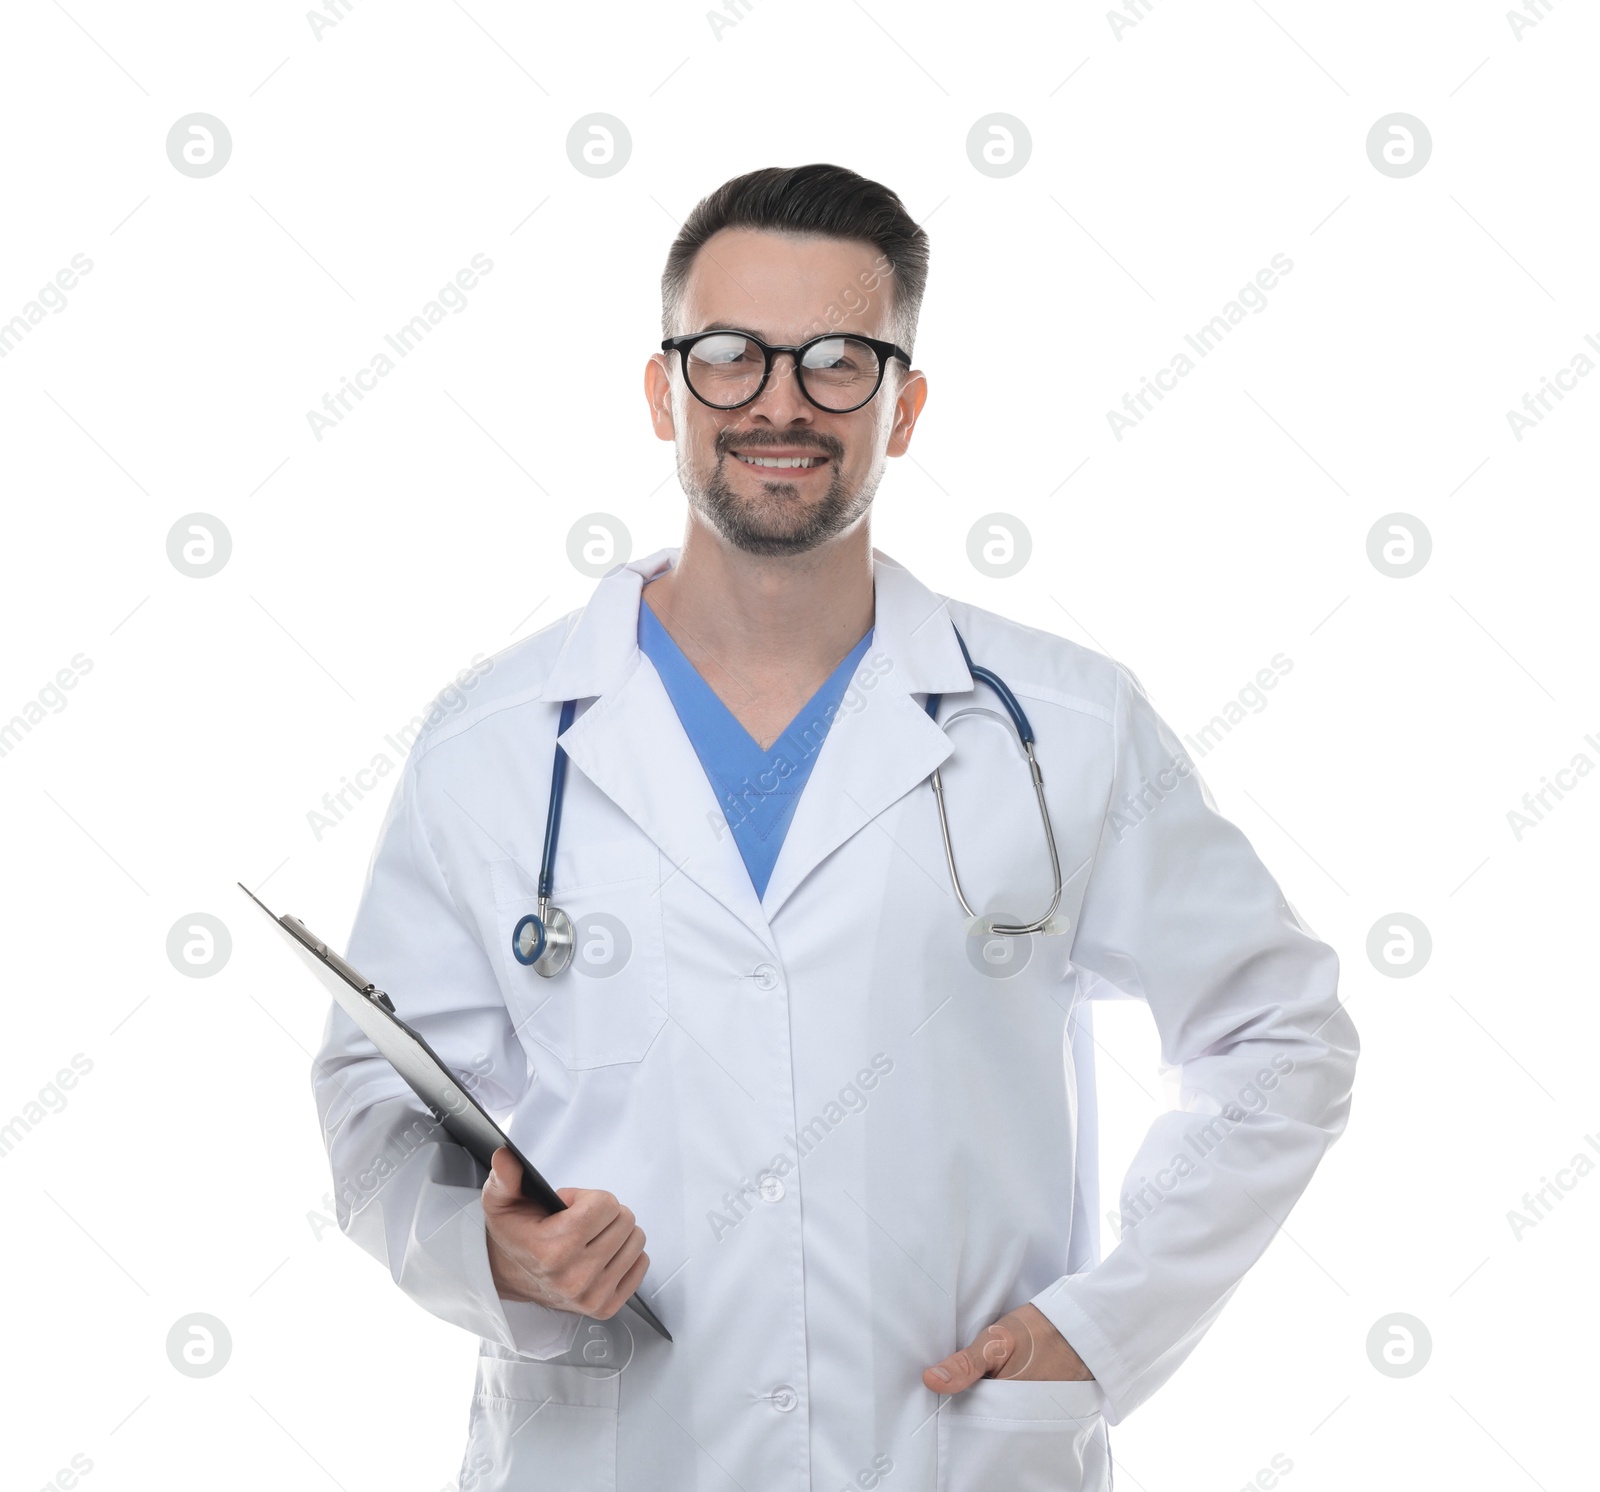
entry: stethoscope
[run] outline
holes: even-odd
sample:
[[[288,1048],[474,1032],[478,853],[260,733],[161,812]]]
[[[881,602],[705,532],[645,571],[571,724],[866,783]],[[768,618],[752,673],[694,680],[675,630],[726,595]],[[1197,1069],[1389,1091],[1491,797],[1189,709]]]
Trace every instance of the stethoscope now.
[[[553,870],[564,800],[567,755],[559,740],[574,720],[576,700],[562,705],[553,760],[550,793],[538,889],[538,910],[519,919],[512,932],[512,951],[516,960],[547,979],[557,976],[570,965],[575,951],[574,927],[568,914],[552,904]],[[1011,690],[993,670],[974,664],[958,629],[953,629],[972,677],[988,685],[1000,700],[1015,729],[1028,764],[1038,803],[1055,886],[1046,912],[1029,923],[982,925],[985,935],[1022,936],[1043,931],[1057,912],[1063,890],[1059,858],[1040,768],[1034,750],[1035,736],[1027,715]],[[963,891],[956,866],[940,770],[935,767],[930,778],[938,813],[942,840],[955,896],[968,919],[979,920]],[[942,695],[929,694],[925,707],[931,720],[936,720]]]
[[[1056,913],[1063,891],[1063,884],[1053,827],[1044,791],[1042,773],[1035,755],[1033,729],[1020,703],[1004,681],[992,670],[975,664],[959,631],[953,627],[965,661],[973,677],[987,684],[1000,700],[1010,718],[1027,761],[1036,795],[1051,865],[1054,887],[1052,899],[1042,915],[1031,922],[1015,924],[984,923],[982,930],[986,935],[1023,936],[1044,930]],[[930,779],[938,811],[942,839],[953,888],[963,911],[969,919],[978,920],[964,893],[957,870],[946,810],[940,769],[935,767]],[[925,704],[929,718],[935,720],[942,696],[930,693]]]
[[[512,931],[512,953],[519,963],[533,967],[538,975],[549,979],[566,970],[575,952],[574,928],[569,915],[552,904],[553,870],[564,798],[567,755],[559,740],[573,722],[577,701],[567,701],[562,704],[554,753],[546,826],[538,888],[538,911],[521,917]]]

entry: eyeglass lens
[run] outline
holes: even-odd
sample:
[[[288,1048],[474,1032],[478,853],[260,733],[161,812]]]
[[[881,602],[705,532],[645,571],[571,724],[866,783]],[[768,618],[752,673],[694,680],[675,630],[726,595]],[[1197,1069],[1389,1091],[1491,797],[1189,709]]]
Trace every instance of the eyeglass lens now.
[[[880,371],[879,359],[869,343],[843,335],[821,340],[806,348],[798,371],[803,390],[820,406],[833,412],[846,412],[860,406],[876,388]],[[692,391],[709,404],[729,408],[751,399],[760,383],[765,364],[761,346],[743,334],[713,333],[694,342],[683,359],[684,373]]]

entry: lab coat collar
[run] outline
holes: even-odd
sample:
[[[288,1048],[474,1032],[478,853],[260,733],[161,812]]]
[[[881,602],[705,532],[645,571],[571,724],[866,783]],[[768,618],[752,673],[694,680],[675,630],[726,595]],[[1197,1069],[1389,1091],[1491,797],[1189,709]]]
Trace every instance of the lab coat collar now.
[[[769,920],[818,864],[904,794],[923,782],[953,749],[943,730],[928,718],[919,694],[968,692],[975,686],[954,634],[946,602],[882,552],[874,550],[874,633],[872,646],[818,753],[763,898],[759,902],[731,833],[719,820],[719,804],[662,684],[637,647],[638,608],[644,583],[677,562],[680,551],[673,547],[618,567],[605,576],[572,626],[539,697],[547,701],[594,700],[561,739],[571,760],[654,840],[670,864],[664,874],[684,873],[740,918],[770,949],[775,947]]]
[[[599,582],[586,606],[576,614],[564,643],[538,697],[549,702],[591,699],[604,695],[619,687],[638,666],[637,629],[640,596],[645,582],[676,563],[678,549],[663,549],[645,558],[614,567]]]
[[[637,628],[641,592],[646,583],[677,563],[681,550],[673,546],[613,568],[600,581],[587,605],[578,613],[554,665],[537,697],[550,702],[595,698],[621,685],[638,665]],[[954,636],[946,602],[893,559],[874,548],[874,651],[885,651],[894,661],[894,681],[903,692],[957,692],[972,689],[973,681]]]

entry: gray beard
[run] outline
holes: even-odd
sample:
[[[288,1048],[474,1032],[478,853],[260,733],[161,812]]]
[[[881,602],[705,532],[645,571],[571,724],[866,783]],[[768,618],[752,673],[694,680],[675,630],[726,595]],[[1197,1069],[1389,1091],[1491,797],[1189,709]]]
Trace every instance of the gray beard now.
[[[813,550],[847,529],[870,508],[877,482],[865,482],[854,492],[847,486],[836,459],[827,489],[820,500],[797,520],[786,511],[787,504],[799,502],[799,487],[793,482],[762,479],[763,495],[753,501],[736,494],[725,480],[723,462],[739,459],[730,453],[722,455],[707,485],[698,490],[686,480],[685,490],[690,503],[719,536],[742,551],[759,556],[790,556]]]

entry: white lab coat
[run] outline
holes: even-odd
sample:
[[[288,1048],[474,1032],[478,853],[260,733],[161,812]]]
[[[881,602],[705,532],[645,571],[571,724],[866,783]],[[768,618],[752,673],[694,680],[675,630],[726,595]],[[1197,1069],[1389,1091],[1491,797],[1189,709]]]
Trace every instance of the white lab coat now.
[[[582,610],[496,655],[468,692],[447,691],[405,762],[371,865],[347,954],[475,1090],[554,1185],[609,1189],[637,1213],[651,1262],[643,1293],[676,1338],[669,1346],[628,1309],[604,1323],[496,1297],[487,1262],[478,1167],[439,1132],[341,1011],[332,1010],[313,1076],[343,1227],[426,1309],[482,1338],[462,1492],[548,1487],[580,1492],[830,1492],[887,1485],[891,1492],[1103,1492],[1109,1482],[1107,1431],[1172,1376],[1270,1240],[1346,1122],[1358,1037],[1336,997],[1337,955],[1303,924],[1240,830],[1219,816],[1178,741],[1126,667],[1076,644],[933,593],[882,553],[875,556],[875,637],[806,783],[764,897],[759,901],[701,766],[635,633],[642,581],[677,557],[670,549],[611,571]],[[1127,1175],[1120,1241],[1100,1260],[1090,995],[1142,998],[1153,1015],[1176,1106],[1154,1122]],[[1037,917],[1052,881],[1027,768],[992,696],[968,674],[951,623],[1021,699],[1034,725],[1066,886],[1054,931],[1016,946],[971,939],[950,885],[928,774],[942,769],[960,875],[977,911]],[[1002,1314],[1032,1300],[1094,1371],[1094,1382],[983,1381],[953,1399],[929,1393],[920,1373]],[[564,699],[581,702],[564,742],[570,761],[554,897],[580,925],[581,965],[548,982],[512,958],[512,927],[534,908],[557,718]],[[927,691],[944,694],[938,725],[923,710]]]

